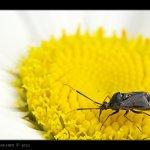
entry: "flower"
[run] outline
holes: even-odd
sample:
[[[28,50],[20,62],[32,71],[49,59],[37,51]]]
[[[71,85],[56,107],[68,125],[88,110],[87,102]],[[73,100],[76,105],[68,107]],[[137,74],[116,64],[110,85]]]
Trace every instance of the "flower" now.
[[[16,84],[20,94],[19,105],[20,103],[20,108],[27,108],[28,114],[25,118],[34,123],[43,131],[43,137],[50,139],[69,139],[74,140],[79,139],[92,140],[99,139],[97,140],[132,139],[139,139],[150,138],[150,133],[149,129],[150,121],[150,117],[142,114],[137,114],[130,112],[127,116],[135,123],[132,123],[122,115],[126,112],[122,110],[108,119],[101,130],[99,130],[104,120],[113,110],[104,110],[101,116],[100,123],[98,120],[99,111],[97,110],[71,111],[78,108],[95,107],[95,104],[90,101],[65,84],[67,84],[88,96],[101,104],[107,95],[111,96],[118,91],[122,92],[137,91],[150,91],[149,83],[150,85],[150,72],[149,68],[150,62],[150,40],[147,38],[143,38],[141,35],[135,38],[128,38],[125,30],[122,31],[122,36],[120,37],[114,33],[111,37],[105,36],[103,29],[99,28],[94,34],[87,32],[80,34],[80,27],[75,34],[67,35],[64,31],[60,39],[56,39],[52,36],[49,41],[43,40],[40,46],[30,47],[29,50],[29,55],[21,58],[21,63],[18,67],[19,72]],[[142,132],[140,132],[136,126],[140,128]]]

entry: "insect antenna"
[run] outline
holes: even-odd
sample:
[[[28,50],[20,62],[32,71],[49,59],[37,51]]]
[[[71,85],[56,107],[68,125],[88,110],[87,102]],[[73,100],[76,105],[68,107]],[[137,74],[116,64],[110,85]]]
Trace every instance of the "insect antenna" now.
[[[104,105],[93,100],[84,94],[70,86],[71,85],[65,84],[63,84],[69,87],[74,90],[79,94],[91,101],[94,102],[94,103],[99,105],[99,107],[95,108],[78,108],[74,110],[72,110],[68,112],[66,113],[68,113],[78,110],[88,110],[99,109],[100,110],[98,120],[100,123],[100,116],[102,112],[102,110],[103,110],[101,106]],[[104,100],[104,102],[107,98],[111,99],[110,98],[108,95]]]
[[[72,110],[68,112],[66,113],[68,113],[79,110],[90,110],[99,109],[101,108],[98,107],[94,108],[79,108]]]
[[[63,85],[65,85],[76,91],[77,93],[88,99],[96,104],[101,105],[99,106],[103,105],[93,100],[84,94],[70,86],[71,85],[65,84]]]

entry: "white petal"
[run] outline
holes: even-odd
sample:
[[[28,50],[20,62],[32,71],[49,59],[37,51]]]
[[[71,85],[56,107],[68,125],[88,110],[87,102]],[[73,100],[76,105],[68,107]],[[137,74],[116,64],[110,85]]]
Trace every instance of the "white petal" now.
[[[28,20],[30,20],[35,27],[36,31],[37,31],[41,38],[48,39],[50,34],[54,34],[58,38],[61,34],[62,27],[66,29],[68,33],[73,33],[79,24],[81,24],[82,30],[86,30],[86,27],[90,27],[91,30],[95,30],[97,27],[101,26],[105,28],[106,34],[106,35],[110,35],[115,30],[119,36],[120,34],[122,29],[126,29],[131,36],[135,36],[139,34],[142,34],[148,37],[150,36],[150,32],[149,28],[150,24],[150,11],[121,11],[123,10],[117,11],[111,11],[113,10],[105,11],[98,10],[96,11],[29,11],[21,12],[22,17],[26,16],[26,19],[28,16]]]
[[[0,46],[0,68],[3,69],[12,69],[16,64],[20,55],[21,55],[27,51],[27,47],[31,42],[31,37],[25,25],[24,25],[17,12],[13,11],[1,11],[0,14],[0,41],[1,39]]]
[[[0,98],[0,122],[1,120],[0,127],[0,139],[42,139],[41,133],[38,131],[29,127],[28,126],[27,121],[20,119],[26,114],[17,111],[14,109],[12,109],[16,107],[15,105],[15,101],[17,98],[17,93],[14,87],[9,84],[9,82],[12,78],[12,76],[6,72],[1,70],[0,71],[0,93],[1,91]]]
[[[1,11],[0,14],[0,22],[1,20],[0,29],[0,41],[1,39],[0,46],[0,123],[0,139],[43,139],[40,132],[34,129],[30,128],[25,120],[21,119],[23,115],[21,112],[17,112],[13,107],[16,107],[15,102],[17,98],[17,93],[14,87],[9,84],[10,80],[11,82],[13,78],[8,72],[9,69],[13,70],[14,68],[17,64],[18,59],[22,54],[26,52],[26,48],[29,43],[30,39],[30,37],[27,29],[24,25],[16,12],[12,11],[6,12],[8,11]]]
[[[39,132],[39,131],[33,129],[27,126],[27,122],[24,120],[19,118],[18,113],[19,112],[14,112],[10,109],[1,108],[0,113],[0,122],[1,120],[0,127],[0,139],[42,139],[42,137],[40,133]]]

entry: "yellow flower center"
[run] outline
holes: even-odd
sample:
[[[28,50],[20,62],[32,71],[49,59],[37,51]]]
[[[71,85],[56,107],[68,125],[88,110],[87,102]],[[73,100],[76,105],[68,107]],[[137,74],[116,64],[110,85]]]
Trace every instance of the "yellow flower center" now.
[[[122,110],[109,118],[100,131],[101,126],[106,117],[114,111],[110,109],[102,111],[100,122],[98,120],[99,110],[85,110],[71,111],[78,108],[95,107],[97,106],[95,104],[84,97],[68,86],[63,84],[67,84],[88,96],[92,99],[102,104],[106,96],[111,96],[116,92],[124,92],[143,91],[150,92],[150,40],[139,36],[136,38],[128,39],[125,31],[123,30],[121,38],[114,34],[111,38],[105,36],[102,28],[99,28],[93,35],[87,32],[81,35],[80,30],[78,30],[75,35],[67,35],[63,33],[61,38],[57,40],[53,37],[48,41],[42,41],[41,46],[33,47],[29,49],[29,56],[23,58],[19,67],[19,79],[21,83],[18,88],[24,92],[24,100],[27,104],[29,113],[35,118],[35,122],[39,125],[44,132],[43,136],[49,139],[101,139],[105,140],[120,139],[140,139],[149,138],[150,134],[150,117],[143,114],[136,114],[132,112],[128,112],[128,118],[134,122],[133,124],[123,116],[126,111]],[[140,128],[142,132],[140,132],[136,126]],[[31,115],[29,115],[29,119],[31,120]],[[109,98],[105,101],[109,102]]]

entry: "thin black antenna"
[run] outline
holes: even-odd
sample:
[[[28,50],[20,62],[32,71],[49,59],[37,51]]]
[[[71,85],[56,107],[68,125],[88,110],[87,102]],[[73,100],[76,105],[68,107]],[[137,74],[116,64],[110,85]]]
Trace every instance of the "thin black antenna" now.
[[[79,91],[70,86],[71,85],[63,84],[67,86],[68,86],[74,90],[81,95],[85,97],[91,101],[99,105],[103,105],[93,100],[85,95]]]
[[[95,107],[91,108],[79,108],[72,110],[68,112],[66,113],[68,113],[79,110],[89,110],[100,109],[99,107],[93,108]]]

